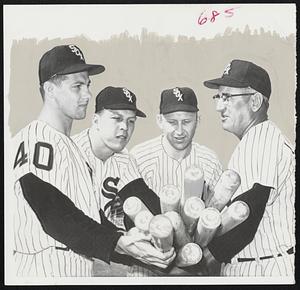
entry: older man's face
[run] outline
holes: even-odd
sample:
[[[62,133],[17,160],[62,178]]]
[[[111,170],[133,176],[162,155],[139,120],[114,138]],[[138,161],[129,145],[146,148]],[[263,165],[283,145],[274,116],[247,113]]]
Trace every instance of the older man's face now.
[[[236,88],[232,87],[220,86],[218,90],[219,97],[223,94],[229,96],[227,99],[215,98],[216,104],[216,111],[220,112],[222,125],[223,129],[232,133],[241,139],[245,130],[253,120],[253,112],[250,106],[250,101],[251,95],[246,95],[230,97],[230,95],[253,93],[253,90],[250,88]]]

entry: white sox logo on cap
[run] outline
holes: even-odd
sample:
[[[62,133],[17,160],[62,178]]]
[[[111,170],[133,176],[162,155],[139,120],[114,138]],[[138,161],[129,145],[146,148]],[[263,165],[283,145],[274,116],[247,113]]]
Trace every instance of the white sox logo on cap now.
[[[173,91],[173,93],[177,99],[177,101],[182,101],[183,103],[183,97],[182,99],[183,95],[178,88],[174,88]]]
[[[132,97],[132,96],[129,91],[125,88],[123,88],[123,91],[126,97],[127,99],[128,97],[128,101],[132,103],[133,102]]]
[[[85,61],[85,60],[82,53],[80,52],[79,48],[74,45],[69,45],[69,47],[73,53],[81,58],[81,60]]]
[[[224,70],[223,75],[228,75],[231,68],[231,63],[229,63]]]

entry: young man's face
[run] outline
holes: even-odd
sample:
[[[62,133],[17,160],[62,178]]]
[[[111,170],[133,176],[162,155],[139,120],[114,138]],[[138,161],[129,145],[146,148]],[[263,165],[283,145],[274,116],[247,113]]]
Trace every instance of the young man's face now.
[[[91,95],[89,88],[90,84],[90,80],[87,72],[80,72],[78,73],[70,74],[66,75],[64,79],[59,85],[53,84],[53,95],[54,95],[57,107],[61,112],[65,116],[71,119],[79,120],[85,118],[87,106],[90,99]]]
[[[104,109],[100,112],[95,114],[94,119],[94,124],[97,130],[97,135],[100,142],[113,152],[119,152],[123,150],[128,143],[131,137],[135,127],[136,117],[136,112],[132,110],[118,110]]]
[[[195,112],[179,111],[171,113],[160,115],[159,120],[159,125],[163,132],[164,137],[165,136],[172,147],[177,150],[183,150],[187,148],[191,143],[194,136],[197,125],[197,113]]]

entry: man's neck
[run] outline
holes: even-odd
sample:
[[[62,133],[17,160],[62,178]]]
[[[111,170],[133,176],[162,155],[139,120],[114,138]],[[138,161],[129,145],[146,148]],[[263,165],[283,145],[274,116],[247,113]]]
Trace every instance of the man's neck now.
[[[44,106],[41,111],[37,119],[45,122],[58,131],[66,135],[66,136],[70,136],[70,134],[72,126],[73,119],[69,118],[62,114],[61,113],[61,112],[56,110],[52,110],[48,107]]]
[[[96,157],[104,162],[115,153],[110,149],[108,148],[107,147],[99,137],[96,128],[91,127],[88,131],[88,135],[92,151],[93,151],[93,153]]]
[[[178,150],[173,147],[168,141],[166,136],[163,136],[162,139],[162,144],[165,151],[168,155],[169,156],[174,159],[180,161],[185,158],[189,154],[191,150],[192,144],[191,144],[186,148],[182,150]]]
[[[253,127],[260,123],[264,122],[264,121],[268,120],[268,116],[266,115],[259,115],[258,117],[253,119],[248,125],[243,132],[239,137],[240,141],[246,133]]]

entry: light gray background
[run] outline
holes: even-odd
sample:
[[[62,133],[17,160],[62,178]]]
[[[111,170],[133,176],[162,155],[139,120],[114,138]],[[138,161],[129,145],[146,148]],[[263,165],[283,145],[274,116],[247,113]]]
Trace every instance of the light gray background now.
[[[13,42],[10,57],[10,82],[8,99],[10,104],[10,112],[8,122],[9,128],[13,135],[24,126],[37,117],[42,105],[42,101],[38,87],[38,62],[43,53],[57,45],[74,43],[79,46],[82,50],[88,63],[100,63],[106,67],[106,71],[102,74],[91,77],[92,82],[91,89],[93,96],[90,102],[85,120],[75,121],[72,131],[73,134],[90,126],[95,104],[95,97],[105,86],[125,86],[134,92],[137,96],[138,105],[147,115],[146,119],[139,118],[136,124],[136,128],[128,147],[129,149],[136,144],[156,136],[160,133],[155,120],[159,106],[160,94],[163,89],[179,86],[187,86],[193,88],[198,98],[201,120],[194,140],[209,147],[215,151],[225,167],[238,139],[221,128],[221,124],[212,96],[216,91],[203,87],[203,81],[209,79],[221,76],[224,69],[230,60],[239,58],[252,61],[263,67],[269,72],[272,84],[272,94],[270,100],[269,116],[283,131],[293,143],[295,138],[294,126],[295,118],[295,36],[281,37],[275,33],[266,32],[262,29],[255,34],[251,34],[247,26],[245,31],[241,32],[228,28],[222,36],[218,35],[212,39],[205,39],[197,40],[191,37],[179,36],[178,40],[170,36],[163,36],[143,30],[139,38],[122,33],[107,40],[90,40],[82,36],[71,38],[37,41],[33,39],[26,39]]]

